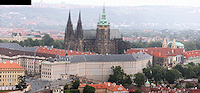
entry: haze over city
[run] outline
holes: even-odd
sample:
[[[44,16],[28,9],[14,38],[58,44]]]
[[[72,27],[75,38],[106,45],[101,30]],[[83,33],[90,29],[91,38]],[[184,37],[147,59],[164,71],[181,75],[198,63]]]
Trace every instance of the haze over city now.
[[[48,3],[56,3],[65,2],[67,4],[73,4],[88,5],[96,5],[101,6],[103,2],[105,2],[107,6],[136,6],[149,5],[153,6],[154,5],[165,5],[163,6],[170,5],[181,6],[185,6],[200,7],[200,1],[198,0],[43,0],[41,1]],[[41,0],[36,0],[32,0],[32,2],[40,2]]]

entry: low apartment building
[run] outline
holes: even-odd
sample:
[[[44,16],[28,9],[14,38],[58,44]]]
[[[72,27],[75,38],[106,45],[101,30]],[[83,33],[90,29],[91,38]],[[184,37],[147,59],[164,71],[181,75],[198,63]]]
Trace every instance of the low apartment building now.
[[[62,70],[63,73],[62,74],[73,75],[74,75],[90,79],[102,81],[107,81],[109,77],[110,74],[113,74],[113,72],[111,68],[113,66],[121,66],[125,73],[129,75],[131,74],[132,75],[136,74],[138,72],[142,72],[142,69],[146,67],[146,65],[149,61],[152,62],[152,56],[149,55],[149,54],[142,52],[136,54],[120,55],[82,55],[70,56],[66,57],[65,65],[61,62],[56,62],[56,61],[51,63],[49,62],[43,62],[44,66],[42,64],[42,68],[46,69],[45,66],[45,65],[49,68],[47,69],[51,69],[51,74],[55,75],[53,71],[57,70],[56,69],[55,66],[59,66],[59,69]],[[46,80],[53,80],[53,78],[51,75],[51,79],[49,78]],[[43,74],[41,75],[46,77],[45,73],[40,73]],[[61,65],[54,65],[56,64],[60,63],[59,64]],[[55,73],[57,74],[61,74],[62,73]],[[41,77],[44,79],[47,79],[45,78]],[[68,64],[66,63],[71,62]],[[56,76],[58,77],[60,75]]]
[[[0,86],[15,86],[18,82],[18,76],[24,76],[24,73],[25,69],[23,67],[16,63],[12,61],[8,61],[6,62],[0,63]]]

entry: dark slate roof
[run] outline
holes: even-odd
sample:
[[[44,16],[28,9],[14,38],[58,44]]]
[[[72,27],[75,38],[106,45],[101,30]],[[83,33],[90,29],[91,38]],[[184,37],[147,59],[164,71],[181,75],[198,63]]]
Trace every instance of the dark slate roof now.
[[[21,46],[17,43],[0,43],[0,48],[4,48],[16,50],[27,51],[31,52],[35,52],[37,48],[38,47],[23,47]]]
[[[89,30],[83,30],[83,35],[84,39],[96,39],[96,29],[93,29]],[[118,29],[110,29],[110,38],[111,40],[115,38],[121,38],[121,36]]]
[[[49,57],[55,58],[57,56],[53,54],[39,53],[26,51],[16,50],[5,48],[0,48],[0,54],[12,57],[12,56],[23,55],[35,56],[44,57],[48,58]]]
[[[141,52],[142,53],[133,54],[121,55],[117,54],[111,55],[77,55],[70,58],[70,62],[72,63],[83,62],[110,62],[115,61],[113,62],[120,61],[118,62],[123,61],[136,61],[146,59],[151,57],[153,57],[149,55],[149,54]]]
[[[12,33],[12,36],[17,36],[18,33]],[[22,36],[20,32],[19,34],[21,36]]]

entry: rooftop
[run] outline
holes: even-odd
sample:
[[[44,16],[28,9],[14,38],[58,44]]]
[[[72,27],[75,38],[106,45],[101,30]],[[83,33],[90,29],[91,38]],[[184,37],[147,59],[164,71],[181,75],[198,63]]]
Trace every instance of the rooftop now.
[[[108,82],[106,82],[102,84],[87,84],[89,86],[91,86],[95,88],[96,89],[107,89],[113,91],[126,91],[128,90],[121,85],[117,85],[114,83]],[[86,85],[86,84],[80,84],[79,87],[85,87]]]
[[[0,63],[0,68],[23,68],[23,67],[16,63],[12,61],[8,61],[6,62]]]
[[[78,55],[71,57],[70,61],[71,63],[86,62],[110,62],[115,61],[113,62],[119,61],[117,62],[124,61],[134,61],[141,60],[153,57],[148,54],[143,52],[140,53],[134,54],[120,55],[122,54],[103,55]]]

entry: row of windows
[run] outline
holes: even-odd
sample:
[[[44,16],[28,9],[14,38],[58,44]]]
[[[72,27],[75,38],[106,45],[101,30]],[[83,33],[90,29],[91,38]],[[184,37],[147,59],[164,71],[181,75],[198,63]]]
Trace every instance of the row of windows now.
[[[16,79],[16,75],[0,75],[0,78],[11,78],[15,77]]]
[[[1,73],[16,73],[16,71],[14,72],[0,72]]]
[[[51,75],[51,73],[47,72],[42,72],[42,74]]]
[[[16,81],[18,79],[0,79],[0,83],[2,80],[2,82],[7,81]]]
[[[47,78],[51,78],[51,76],[43,76],[41,77]]]

